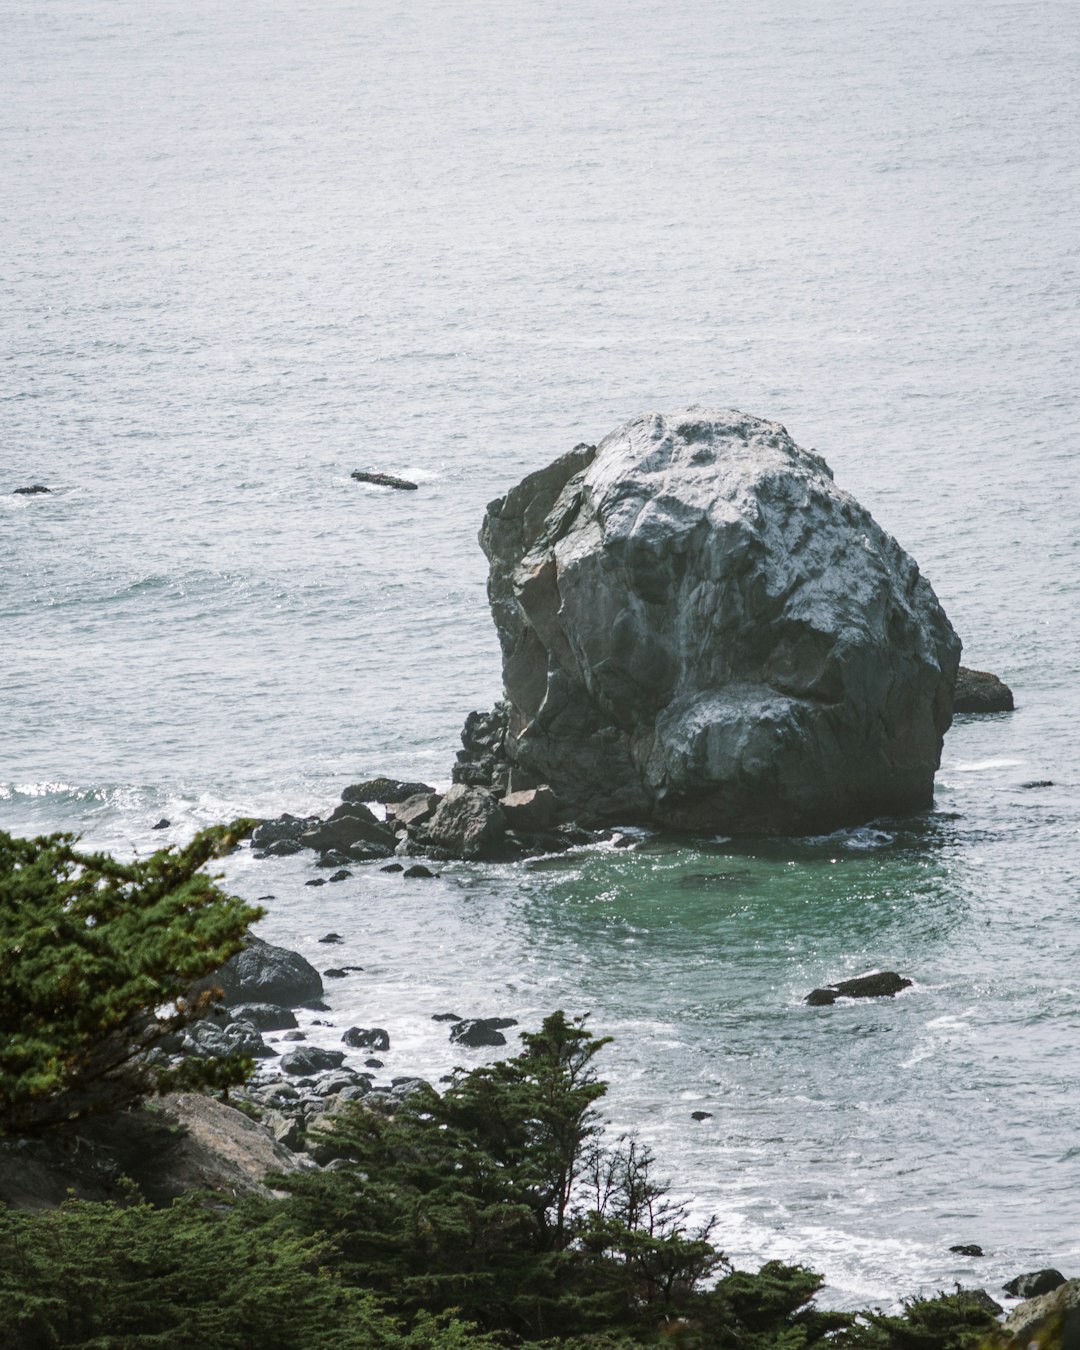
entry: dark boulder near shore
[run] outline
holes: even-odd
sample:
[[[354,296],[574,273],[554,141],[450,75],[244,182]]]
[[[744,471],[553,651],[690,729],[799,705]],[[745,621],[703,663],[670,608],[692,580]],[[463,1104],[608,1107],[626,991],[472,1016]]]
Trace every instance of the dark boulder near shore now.
[[[27,496],[47,494],[51,494],[52,490],[46,486],[41,484],[35,484],[28,486],[20,487],[13,490],[13,495],[22,495]]]

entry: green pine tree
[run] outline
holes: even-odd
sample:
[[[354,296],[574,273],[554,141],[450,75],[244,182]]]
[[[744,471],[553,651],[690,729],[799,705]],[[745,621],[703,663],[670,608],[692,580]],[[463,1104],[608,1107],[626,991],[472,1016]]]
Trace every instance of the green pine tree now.
[[[59,834],[27,841],[0,834],[0,1136],[35,1132],[96,1112],[126,1107],[150,1093],[183,1088],[224,1087],[242,1080],[251,1067],[245,1060],[188,1060],[176,1068],[160,1048],[207,1009],[214,994],[187,997],[189,988],[242,948],[245,932],[261,911],[223,892],[203,869],[210,860],[232,846],[251,822],[240,823],[203,832],[181,849],[164,849],[130,863],[76,850],[74,836]]]

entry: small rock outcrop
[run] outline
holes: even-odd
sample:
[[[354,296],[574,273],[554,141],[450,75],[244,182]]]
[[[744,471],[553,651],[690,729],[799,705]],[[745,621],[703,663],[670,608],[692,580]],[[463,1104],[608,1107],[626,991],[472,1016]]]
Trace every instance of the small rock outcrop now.
[[[35,495],[50,494],[52,490],[46,486],[41,484],[32,484],[34,485],[19,487],[13,490],[13,495],[17,495],[30,496]]]
[[[495,1017],[458,1020],[450,1029],[450,1042],[473,1048],[490,1048],[504,1046],[507,1042],[503,1031],[518,1024],[516,1019]]]
[[[498,746],[467,748],[455,776],[473,785],[550,786],[566,814],[586,824],[638,820],[690,831],[800,832],[823,830],[929,805],[944,734],[950,723],[960,642],[916,564],[850,495],[837,488],[825,460],[797,446],[781,425],[741,413],[692,409],[675,415],[644,414],[612,433],[597,448],[581,445],[489,505],[480,538],[490,564],[489,597],[503,656],[508,729]]]
[[[231,1195],[250,1193],[270,1195],[263,1180],[268,1173],[296,1171],[296,1159],[247,1116],[222,1102],[195,1094],[175,1094],[142,1108],[90,1118],[43,1138],[0,1142],[0,1201],[21,1210],[58,1207],[72,1191],[79,1198],[90,1200],[123,1199],[122,1177],[134,1180],[147,1200],[161,1206],[189,1190],[216,1190]]]
[[[973,670],[962,666],[958,670],[953,696],[953,713],[981,714],[1014,711],[1014,698],[1011,689],[992,673]]]
[[[849,998],[892,997],[902,990],[912,986],[913,981],[894,972],[877,972],[837,982],[822,988],[814,989],[804,1000],[809,1006],[830,1006],[840,997]],[[954,1252],[960,1249],[951,1247]]]

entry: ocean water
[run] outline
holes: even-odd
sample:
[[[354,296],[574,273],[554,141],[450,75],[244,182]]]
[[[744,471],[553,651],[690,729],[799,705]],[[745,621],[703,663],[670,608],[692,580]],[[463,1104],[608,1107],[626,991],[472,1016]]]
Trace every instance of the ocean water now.
[[[561,1006],[616,1040],[605,1054],[611,1131],[637,1130],[734,1260],[800,1259],[825,1273],[827,1302],[851,1306],[964,1283],[986,1286],[1047,1263],[1080,1275],[1080,789],[1076,689],[1080,560],[1076,430],[1078,7],[1070,1],[778,0],[373,3],[369,0],[0,1],[0,261],[0,827],[23,834],[74,829],[90,845],[140,853],[235,814],[326,811],[346,784],[380,771],[446,783],[463,716],[499,696],[499,662],[475,537],[486,502],[536,467],[645,409],[728,405],[782,421],[920,562],[965,643],[965,663],[995,670],[1015,688],[1015,714],[957,721],[947,737],[934,811],[816,840],[649,840],[634,852],[602,848],[510,866],[447,864],[438,880],[410,883],[363,865],[347,883],[310,890],[311,859],[229,859],[229,885],[266,903],[265,937],[364,971],[328,985],[335,1026],[313,1031],[331,1045],[352,1022],[391,1030],[386,1073],[437,1075],[480,1054],[451,1048],[434,1012],[516,1016],[526,1026]],[[896,1000],[808,1010],[801,999],[814,985],[873,968],[899,968],[916,982]],[[352,482],[355,467],[402,473],[421,487],[404,495]],[[978,1241],[982,1260],[949,1253]],[[40,481],[51,495],[10,495]]]

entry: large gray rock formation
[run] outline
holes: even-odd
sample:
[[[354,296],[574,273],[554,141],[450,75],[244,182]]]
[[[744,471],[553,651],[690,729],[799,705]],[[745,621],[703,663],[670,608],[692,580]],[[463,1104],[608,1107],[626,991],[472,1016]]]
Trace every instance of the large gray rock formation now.
[[[612,433],[598,447],[582,446],[522,482],[488,507],[480,538],[490,562],[489,597],[501,644],[509,724],[504,748],[517,784],[549,783],[570,813],[587,822],[637,819],[695,831],[793,832],[824,829],[930,805],[961,645],[917,565],[850,495],[838,488],[822,458],[797,446],[781,425],[737,412],[694,409],[674,415],[643,414]]]

